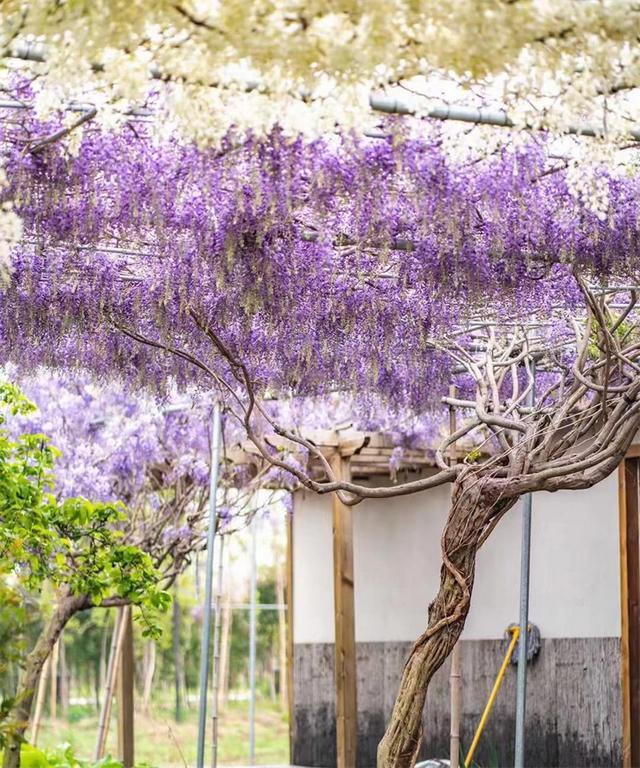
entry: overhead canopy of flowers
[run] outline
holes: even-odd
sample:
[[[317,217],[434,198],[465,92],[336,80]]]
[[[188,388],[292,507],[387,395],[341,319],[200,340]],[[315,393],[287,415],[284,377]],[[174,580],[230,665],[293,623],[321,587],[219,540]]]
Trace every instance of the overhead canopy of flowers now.
[[[217,143],[231,124],[264,132],[278,124],[290,132],[320,135],[338,125],[357,128],[370,119],[368,103],[371,90],[397,84],[424,91],[427,97],[452,94],[429,79],[425,88],[420,78],[433,76],[458,81],[468,94],[488,86],[486,99],[505,99],[519,121],[566,127],[577,118],[606,123],[606,132],[615,136],[629,127],[618,123],[638,105],[626,95],[640,84],[640,58],[637,51],[638,9],[634,0],[518,0],[443,0],[406,3],[402,0],[335,1],[265,0],[249,3],[232,0],[98,0],[60,3],[55,0],[4,0],[0,17],[0,64],[13,69],[17,57],[30,60],[30,70],[38,76],[38,108],[42,112],[73,100],[95,104],[106,124],[121,119],[131,107],[149,106],[160,92],[163,122],[203,141]],[[623,109],[612,109],[616,99]]]
[[[605,202],[595,207],[576,194],[563,167],[549,167],[545,145],[531,144],[475,162],[453,162],[443,150],[437,129],[421,141],[392,134],[380,140],[346,136],[309,143],[274,132],[264,140],[231,135],[219,149],[155,142],[127,128],[115,135],[87,129],[75,156],[61,142],[30,152],[56,125],[2,123],[9,184],[2,194],[23,220],[24,236],[12,254],[14,274],[0,309],[3,357],[27,366],[87,367],[103,377],[114,373],[163,388],[168,376],[182,385],[221,370],[218,352],[226,350],[245,364],[263,392],[315,394],[335,389],[372,393],[399,407],[424,408],[440,394],[447,374],[435,344],[439,331],[470,323],[476,318],[560,314],[580,301],[572,271],[601,280],[613,277],[633,280],[639,266],[638,205],[640,188],[637,176],[602,176]]]

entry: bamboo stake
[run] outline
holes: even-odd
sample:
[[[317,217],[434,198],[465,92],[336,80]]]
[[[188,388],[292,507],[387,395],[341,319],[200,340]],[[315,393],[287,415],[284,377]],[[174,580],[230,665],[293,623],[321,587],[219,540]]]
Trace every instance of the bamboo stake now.
[[[294,507],[292,512],[286,515],[286,530],[287,534],[286,545],[286,590],[287,612],[287,679],[288,701],[289,731],[289,759],[293,763],[295,732],[294,697],[294,680],[293,676],[294,642],[293,611],[294,580],[293,559],[293,515]],[[292,500],[292,504],[295,505],[295,495]]]
[[[454,647],[451,656],[450,679],[450,768],[459,768],[460,744],[461,700],[461,663],[460,642],[458,641]],[[449,406],[449,423],[450,435],[456,431],[456,416],[454,406]],[[456,458],[456,448],[452,445],[450,463],[454,465]],[[455,399],[456,391],[455,386],[450,386],[450,397]]]
[[[57,720],[57,689],[59,661],[59,639],[53,647],[51,655],[50,666],[50,711],[49,713],[51,722]]]
[[[226,706],[228,698],[229,676],[229,663],[232,617],[230,595],[227,593],[222,613],[221,651],[220,658],[220,673],[219,677],[220,683],[220,711],[222,712]]]
[[[49,672],[51,657],[49,656],[46,660],[42,669],[39,681],[34,715],[32,723],[31,734],[31,742],[35,747],[37,744],[38,733],[41,721],[47,685],[47,680]]]
[[[175,707],[174,716],[176,722],[181,722],[182,718],[182,697],[183,693],[182,682],[182,656],[180,638],[181,614],[181,607],[179,601],[179,595],[177,581],[174,587],[174,591],[172,621],[172,636],[174,668]]]
[[[108,732],[118,664],[119,658],[125,635],[126,623],[124,609],[119,608],[112,638],[105,685],[105,693],[99,721],[97,740],[94,755],[94,760],[99,761],[104,755]]]
[[[144,650],[144,674],[143,697],[143,711],[146,717],[150,715],[150,706],[156,663],[156,646],[155,641],[150,640],[145,643]]]
[[[68,663],[67,665],[66,649],[64,641],[64,630],[60,636],[58,641],[59,651],[60,688],[60,699],[63,719],[68,719],[69,699],[70,694],[69,689],[70,684]]]
[[[280,670],[279,683],[280,690],[279,691],[281,710],[286,711],[288,704],[287,679],[287,631],[284,580],[283,565],[281,558],[279,558],[277,563],[276,580],[276,601],[280,606],[278,610],[279,624],[279,666]]]

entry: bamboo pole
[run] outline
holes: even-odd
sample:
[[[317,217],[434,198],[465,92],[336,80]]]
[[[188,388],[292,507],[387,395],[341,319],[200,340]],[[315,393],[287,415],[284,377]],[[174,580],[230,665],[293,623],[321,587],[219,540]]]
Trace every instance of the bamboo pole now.
[[[293,537],[293,514],[295,510],[295,495],[292,499],[293,510],[291,514],[287,514],[286,521],[287,540],[286,559],[286,589],[287,611],[287,680],[289,727],[289,751],[290,762],[294,762],[295,723],[294,704],[294,680],[293,676],[294,642],[293,611],[294,580],[293,551],[294,542]]]
[[[250,525],[251,544],[250,604],[249,629],[249,686],[250,690],[249,713],[249,763],[252,767],[255,763],[255,733],[256,693],[256,651],[257,629],[257,529],[258,519],[255,515]]]
[[[143,653],[144,657],[144,669],[143,700],[142,707],[144,715],[149,717],[150,711],[150,707],[156,663],[156,644],[154,640],[148,640],[145,644]]]
[[[228,697],[229,677],[229,665],[231,632],[232,616],[230,596],[227,592],[222,613],[221,649],[220,658],[220,672],[219,676],[220,686],[220,702],[219,700],[220,711],[224,710],[227,704]]]
[[[50,697],[49,714],[51,722],[57,720],[57,686],[58,678],[59,656],[59,639],[53,647],[50,659]]]
[[[116,679],[116,675],[120,653],[124,639],[126,624],[122,607],[118,611],[112,637],[105,684],[105,693],[99,720],[98,732],[94,756],[94,760],[99,761],[104,755],[109,726],[110,717]]]
[[[70,690],[69,692],[70,683],[69,668],[67,663],[66,648],[64,641],[64,629],[58,640],[59,651],[60,689],[60,700],[63,719],[67,720],[68,716]]]
[[[50,655],[46,660],[42,669],[39,681],[34,715],[32,723],[31,734],[31,742],[35,747],[37,744],[38,734],[42,716],[47,684],[47,680],[49,673],[51,659]]]
[[[182,684],[182,678],[183,664],[180,637],[181,617],[181,608],[179,600],[179,595],[177,581],[174,587],[174,595],[172,609],[172,642],[173,648],[174,670],[175,706],[174,716],[176,722],[181,722],[182,718],[182,697],[183,693]]]
[[[286,615],[284,577],[282,560],[280,556],[276,566],[276,601],[280,606],[278,610],[279,626],[279,667],[280,671],[279,680],[279,696],[281,709],[285,712],[288,705],[287,678],[287,636]]]

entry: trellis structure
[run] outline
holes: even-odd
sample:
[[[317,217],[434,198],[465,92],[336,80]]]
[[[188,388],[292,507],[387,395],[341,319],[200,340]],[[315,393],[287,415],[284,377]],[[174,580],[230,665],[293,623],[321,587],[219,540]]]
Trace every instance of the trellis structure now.
[[[157,186],[161,152],[135,154],[135,179],[113,173],[112,157],[128,148],[126,141],[115,147],[88,133],[86,151],[76,163],[54,151],[43,162],[14,152],[15,194],[22,203],[30,236],[51,229],[48,238],[22,250],[19,274],[11,290],[17,313],[4,319],[8,329],[45,318],[53,324],[36,348],[49,363],[63,350],[77,364],[92,363],[104,373],[115,361],[133,360],[151,378],[168,373],[155,351],[173,354],[169,368],[184,384],[196,371],[224,391],[263,457],[316,492],[340,491],[336,505],[349,506],[363,498],[393,496],[399,490],[372,488],[342,478],[317,446],[285,426],[274,430],[311,452],[326,470],[320,480],[269,449],[251,417],[256,413],[272,424],[252,377],[261,373],[260,388],[310,393],[331,376],[345,388],[373,388],[377,395],[400,398],[414,411],[428,406],[430,390],[444,382],[430,378],[447,355],[460,367],[442,366],[447,376],[470,376],[456,405],[476,414],[455,436],[456,440],[478,427],[493,435],[497,449],[451,466],[443,458],[452,440],[436,450],[437,477],[401,486],[406,493],[454,482],[453,512],[465,516],[464,504],[482,472],[492,493],[481,497],[489,506],[473,535],[478,546],[520,494],[533,490],[588,486],[610,472],[632,441],[634,420],[623,425],[618,414],[636,418],[635,347],[622,345],[615,332],[637,318],[634,272],[637,191],[634,180],[610,181],[613,203],[604,213],[576,203],[562,174],[550,176],[538,147],[498,159],[475,171],[447,164],[437,141],[347,145],[344,155],[322,145],[289,144],[280,137],[241,146],[243,166],[224,158],[240,149],[232,144],[214,158],[221,167],[184,148],[169,147],[166,184]],[[423,654],[438,647],[437,664],[463,626],[475,556],[465,535],[472,521],[453,517],[446,533],[452,540],[437,614],[415,647]],[[381,755],[382,765],[412,758],[425,683],[409,678]],[[592,429],[600,429],[596,452],[580,448],[575,466],[561,450],[563,418],[571,418],[577,444]],[[534,356],[547,363],[548,392],[534,410],[523,402],[524,391],[532,386],[530,364]],[[339,563],[338,597],[345,626],[349,625],[349,560]],[[69,318],[80,339],[88,330],[94,343],[89,362],[81,345],[60,347],[57,332],[65,336]],[[117,249],[143,232],[150,241],[153,267],[133,247],[122,260]],[[556,327],[531,337],[526,318],[533,303],[534,319],[553,317]],[[254,279],[265,270],[268,277],[284,274],[281,306],[272,301],[272,282]],[[320,339],[324,368],[311,366],[310,336]],[[104,261],[79,260],[69,235]],[[522,443],[533,440],[542,458],[529,466]],[[341,706],[346,734],[354,699],[345,693]],[[344,368],[344,360],[373,359],[369,370]],[[224,290],[198,293],[194,273],[207,285],[224,285]],[[19,301],[32,280],[38,285],[29,305]],[[614,287],[589,284],[591,276],[614,278]],[[245,176],[261,180],[259,197],[245,183]],[[118,177],[118,219],[109,183]],[[280,345],[275,356],[268,335],[277,327]],[[593,399],[593,412],[579,408],[585,392]],[[232,310],[240,315],[220,328],[215,324]],[[447,613],[447,593],[460,600],[453,613]],[[450,556],[463,550],[471,558],[454,564]],[[549,441],[547,419],[554,423],[557,441]],[[111,226],[115,243],[104,244],[104,230]],[[54,243],[44,264],[40,244]],[[31,149],[41,146],[46,137],[28,138]],[[407,668],[420,677],[423,667],[418,660]],[[81,214],[87,198],[91,199],[91,218]],[[66,284],[53,279],[63,263]],[[572,397],[563,401],[565,372]],[[579,226],[566,213],[577,205]],[[344,739],[344,761],[351,753],[350,739]],[[574,365],[565,364],[571,349],[577,349]],[[419,341],[407,353],[406,338]],[[266,330],[254,324],[267,315]],[[99,303],[89,292],[100,286]],[[592,358],[591,333],[599,352]],[[481,300],[489,320],[479,316]],[[557,396],[555,412],[546,402]],[[502,386],[513,388],[504,401]],[[369,183],[373,168],[379,184]]]

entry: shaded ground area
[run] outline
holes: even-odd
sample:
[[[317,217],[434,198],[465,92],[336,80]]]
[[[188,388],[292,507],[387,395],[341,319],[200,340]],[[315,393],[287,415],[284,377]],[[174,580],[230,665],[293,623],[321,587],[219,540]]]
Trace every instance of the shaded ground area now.
[[[183,722],[175,723],[172,710],[157,707],[149,718],[136,711],[136,762],[147,762],[156,768],[180,768],[196,764],[197,712],[194,707],[185,713]],[[88,758],[92,757],[99,719],[91,707],[71,706],[68,721],[58,720],[54,723],[44,719],[38,740],[38,746],[45,749],[52,748],[64,742],[70,743],[79,757]],[[266,765],[289,764],[289,751],[287,716],[278,708],[269,702],[259,702],[256,717],[256,763]],[[220,719],[219,732],[219,765],[248,765],[248,702],[230,702]],[[115,713],[111,725],[106,752],[116,754],[117,727]],[[206,741],[211,742],[211,726]]]

